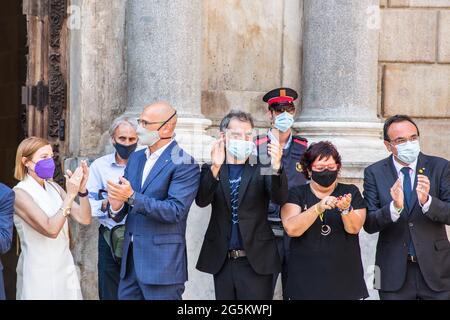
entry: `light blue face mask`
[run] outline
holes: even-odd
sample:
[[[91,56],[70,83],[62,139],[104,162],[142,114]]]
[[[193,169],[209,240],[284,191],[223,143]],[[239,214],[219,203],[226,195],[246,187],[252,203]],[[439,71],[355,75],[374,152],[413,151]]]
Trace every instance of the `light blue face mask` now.
[[[252,153],[254,149],[254,143],[251,141],[233,139],[229,139],[229,140],[227,144],[227,149],[230,153],[236,160],[241,161],[246,160]]]
[[[407,142],[400,144],[396,146],[397,148],[398,153],[397,158],[403,162],[409,164],[410,164],[417,160],[418,156],[420,152],[420,146],[419,141],[407,141]]]
[[[294,118],[291,114],[286,111],[282,113],[275,118],[274,127],[282,132],[285,132],[289,130],[292,126],[294,122]]]

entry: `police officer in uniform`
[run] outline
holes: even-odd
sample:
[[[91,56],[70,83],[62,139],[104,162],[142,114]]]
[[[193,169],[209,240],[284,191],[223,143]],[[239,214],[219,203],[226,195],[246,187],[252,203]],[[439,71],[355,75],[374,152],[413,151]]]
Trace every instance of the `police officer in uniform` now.
[[[297,135],[293,135],[291,128],[294,122],[294,117],[296,109],[294,103],[298,96],[295,90],[288,88],[279,88],[270,91],[264,95],[263,101],[268,104],[268,116],[271,122],[271,127],[266,134],[260,135],[257,137],[255,142],[258,149],[258,155],[262,163],[270,163],[270,158],[267,152],[267,144],[273,141],[278,141],[283,148],[282,164],[285,170],[288,180],[288,187],[290,188],[307,183],[300,164],[300,159],[307,148],[308,140]],[[287,261],[289,250],[289,238],[284,231],[280,216],[280,206],[271,202],[269,206],[268,219],[271,225],[273,231],[277,239],[278,250],[282,261],[282,279],[283,297],[286,298],[285,292],[287,275]],[[273,292],[278,278],[278,274],[274,274],[273,283]]]

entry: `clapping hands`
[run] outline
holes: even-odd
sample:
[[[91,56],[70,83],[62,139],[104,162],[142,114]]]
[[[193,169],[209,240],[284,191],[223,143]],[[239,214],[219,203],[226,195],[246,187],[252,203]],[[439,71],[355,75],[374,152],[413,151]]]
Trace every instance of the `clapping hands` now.
[[[346,194],[337,198],[337,200],[336,207],[341,211],[347,210],[351,205],[352,198],[352,194],[351,193],[347,193],[349,194]]]
[[[324,212],[326,210],[330,210],[336,208],[337,208],[342,211],[347,209],[350,207],[352,199],[352,195],[350,193],[342,196],[336,197],[332,196],[328,196],[322,199],[318,204],[320,212]]]
[[[275,142],[272,142],[268,144],[268,153],[271,158],[271,164],[273,169],[275,170],[279,170],[281,166],[282,157],[283,153],[283,150],[280,144]]]
[[[89,175],[89,170],[86,160],[82,160],[80,166],[73,172],[70,170],[66,170],[66,174],[64,176],[66,180],[66,190],[69,197],[75,198],[79,192],[85,192],[88,179]]]
[[[394,207],[398,209],[403,209],[404,205],[404,196],[402,184],[400,179],[397,179],[397,180],[392,187],[390,191],[391,196],[394,202]]]

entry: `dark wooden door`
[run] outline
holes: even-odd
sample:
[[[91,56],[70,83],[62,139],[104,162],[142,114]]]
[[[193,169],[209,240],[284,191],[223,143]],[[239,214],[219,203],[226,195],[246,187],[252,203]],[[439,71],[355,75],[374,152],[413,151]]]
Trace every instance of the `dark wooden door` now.
[[[67,95],[67,33],[66,24],[67,0],[1,0],[0,5],[0,108],[0,131],[3,137],[0,141],[0,181],[12,187],[17,183],[13,178],[15,153],[18,145],[24,137],[37,136],[48,139],[53,146],[57,167],[55,181],[62,183],[62,160],[67,149],[66,139]],[[16,291],[16,267],[20,250],[18,244],[16,232],[14,232],[13,244],[11,250],[1,257],[4,268],[3,272],[7,299],[15,299]]]
[[[21,104],[21,87],[25,84],[26,70],[26,23],[25,18],[22,13],[22,2],[15,0],[1,0],[0,5],[0,122],[0,130],[2,139],[0,139],[0,182],[12,187],[16,184],[13,176],[15,161],[15,156],[18,145],[25,135],[24,128],[24,123],[25,117],[24,108]],[[16,251],[15,241],[13,241],[13,245],[10,251],[0,257],[4,267],[3,272],[7,298],[11,300],[15,298],[17,256]]]
[[[62,159],[67,149],[66,139],[67,121],[67,33],[66,21],[67,13],[67,0],[23,0],[23,12],[26,16],[27,22],[27,42],[28,48],[26,85],[22,89],[22,101],[26,106],[26,135],[47,138],[52,144],[57,166],[55,180],[61,184],[63,178],[62,171]]]

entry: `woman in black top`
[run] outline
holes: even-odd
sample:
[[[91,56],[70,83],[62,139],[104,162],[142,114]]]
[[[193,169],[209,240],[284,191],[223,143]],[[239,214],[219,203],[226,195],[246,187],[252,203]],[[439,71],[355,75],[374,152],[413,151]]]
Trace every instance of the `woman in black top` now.
[[[310,146],[301,159],[301,163],[305,177],[312,180],[309,184],[296,187],[290,190],[288,202],[282,207],[281,214],[283,225],[288,235],[292,238],[290,246],[290,252],[288,269],[287,292],[289,299],[360,299],[368,297],[361,258],[358,234],[364,223],[366,214],[366,208],[361,194],[355,185],[338,183],[337,177],[341,167],[341,158],[334,145],[329,142],[318,142]]]

